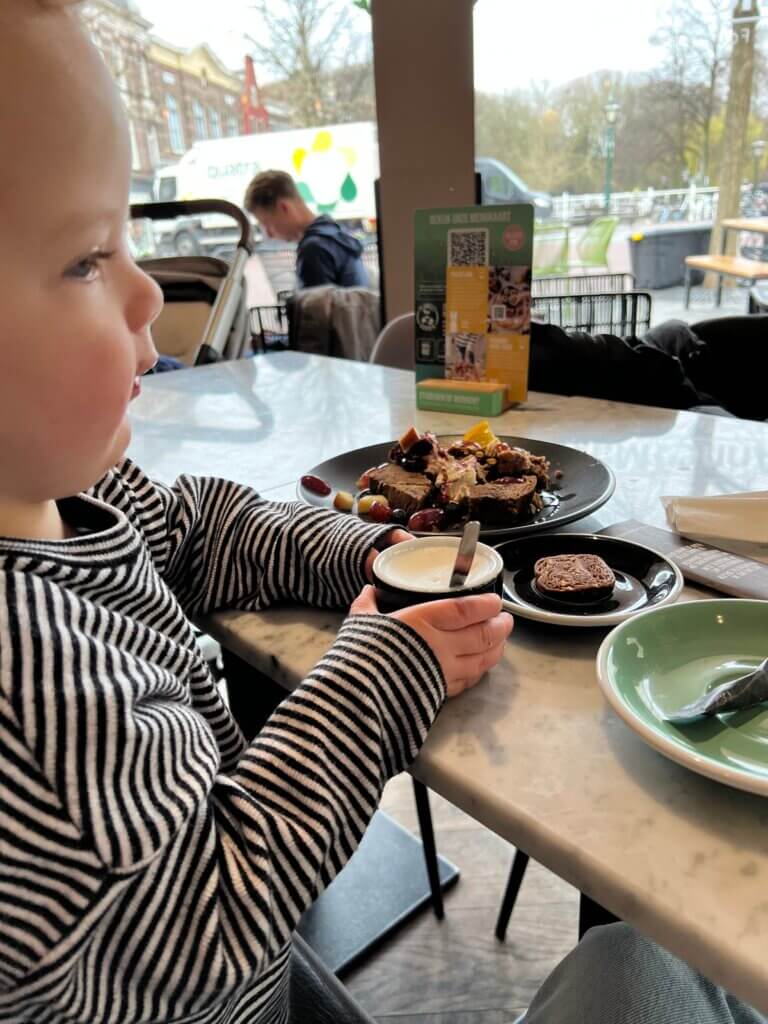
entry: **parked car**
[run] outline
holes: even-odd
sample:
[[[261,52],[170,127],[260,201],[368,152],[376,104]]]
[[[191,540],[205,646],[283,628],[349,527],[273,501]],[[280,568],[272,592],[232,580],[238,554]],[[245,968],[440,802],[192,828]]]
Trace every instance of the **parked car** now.
[[[480,157],[475,160],[475,169],[481,176],[481,198],[483,204],[497,204],[523,202],[533,203],[536,220],[548,220],[552,217],[553,205],[551,197],[546,193],[533,190],[505,164],[493,158]]]

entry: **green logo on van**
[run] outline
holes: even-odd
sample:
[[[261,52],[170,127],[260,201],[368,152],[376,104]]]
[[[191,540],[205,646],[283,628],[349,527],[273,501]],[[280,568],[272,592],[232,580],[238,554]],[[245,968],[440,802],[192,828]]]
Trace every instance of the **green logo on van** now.
[[[331,131],[321,129],[317,133],[309,150],[298,148],[293,152],[293,163],[298,175],[297,187],[301,196],[307,203],[315,206],[320,213],[331,214],[335,212],[340,202],[353,202],[358,194],[358,188],[350,171],[357,161],[357,153],[350,147],[335,146]]]

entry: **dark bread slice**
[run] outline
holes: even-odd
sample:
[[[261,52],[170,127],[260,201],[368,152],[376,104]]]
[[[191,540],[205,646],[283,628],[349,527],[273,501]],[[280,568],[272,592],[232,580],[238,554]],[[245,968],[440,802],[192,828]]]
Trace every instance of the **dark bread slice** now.
[[[614,573],[602,558],[593,554],[565,554],[540,558],[534,565],[535,582],[540,592],[552,597],[573,600],[600,600],[611,595],[616,582]]]
[[[395,464],[391,463],[368,471],[370,492],[385,495],[391,508],[403,509],[409,516],[423,507],[432,487],[431,481],[423,474],[410,472]]]
[[[536,490],[537,478],[533,475],[527,475],[513,480],[499,480],[470,487],[468,496],[470,517],[484,524],[504,523],[528,512]]]

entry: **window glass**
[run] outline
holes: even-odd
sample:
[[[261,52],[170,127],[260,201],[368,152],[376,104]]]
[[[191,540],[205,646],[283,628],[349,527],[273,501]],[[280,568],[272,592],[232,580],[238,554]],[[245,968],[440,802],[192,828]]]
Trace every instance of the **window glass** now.
[[[194,100],[192,105],[195,136],[196,140],[202,140],[206,138],[208,133],[207,128],[206,117],[204,107],[200,101]]]
[[[167,94],[165,100],[170,146],[171,150],[175,153],[182,153],[184,150],[184,135],[177,101],[173,95]]]
[[[223,199],[241,205],[248,183],[257,172],[274,168],[292,174],[301,197],[313,214],[327,214],[365,241],[366,260],[374,271],[376,212],[374,186],[379,170],[372,60],[371,17],[366,4],[345,0],[220,0],[218,7],[181,0],[141,0],[137,3],[91,0],[86,7],[96,9],[109,63],[117,77],[122,69],[129,87],[122,95],[133,124],[139,166],[134,166],[132,189],[147,191],[162,200]],[[236,231],[215,213],[190,222],[156,222],[154,232],[160,252],[221,255],[231,252]],[[253,304],[274,302],[277,292],[291,287],[295,241],[259,239],[264,273],[248,276],[264,292],[249,297]],[[114,43],[120,49],[121,65],[111,49]]]
[[[759,185],[768,178],[766,124],[768,112],[768,27],[757,21],[757,0],[662,0],[662,4],[617,4],[612,0],[549,0],[545,26],[508,0],[477,0],[474,11],[476,154],[481,172],[485,200],[501,202],[522,196],[535,203],[538,218],[585,226],[605,212],[620,218],[615,237],[628,237],[632,223],[665,220],[710,221],[718,207],[720,188],[735,180],[742,193],[736,212],[748,213],[760,207]],[[729,88],[736,103],[728,104]]]
[[[163,202],[175,200],[177,198],[176,183],[176,178],[171,176],[160,177],[157,199]]]

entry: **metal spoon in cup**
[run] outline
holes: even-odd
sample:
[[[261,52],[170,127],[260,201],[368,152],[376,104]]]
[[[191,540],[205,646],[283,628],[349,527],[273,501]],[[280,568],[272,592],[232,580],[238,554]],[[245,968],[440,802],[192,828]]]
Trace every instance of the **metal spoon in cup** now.
[[[666,716],[666,721],[675,724],[687,724],[725,712],[742,710],[768,701],[768,657],[756,669],[734,680],[721,684],[699,698],[683,707],[678,711]]]
[[[449,583],[449,589],[462,587],[466,581],[472,566],[480,533],[480,523],[476,521],[470,521],[464,527],[455,562]]]

